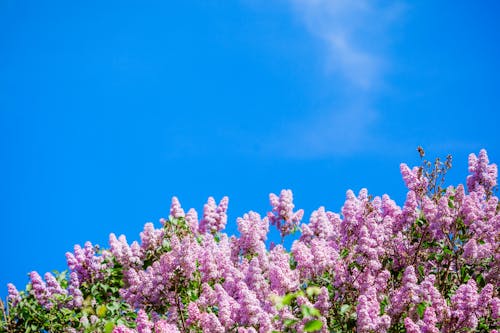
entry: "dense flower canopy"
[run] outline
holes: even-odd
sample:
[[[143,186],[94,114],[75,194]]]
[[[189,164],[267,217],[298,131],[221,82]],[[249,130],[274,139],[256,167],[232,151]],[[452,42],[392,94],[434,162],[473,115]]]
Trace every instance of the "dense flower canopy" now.
[[[372,197],[365,188],[357,194],[349,190],[340,213],[329,212],[323,206],[312,213],[307,224],[303,220],[304,210],[296,210],[290,189],[270,196],[271,209],[264,217],[252,211],[237,219],[239,237],[229,236],[223,232],[227,222],[228,197],[218,203],[210,197],[200,219],[193,208],[186,213],[175,196],[172,201],[169,219],[162,219],[160,228],[148,222],[140,235],[140,242],[128,243],[125,237],[110,234],[109,249],[101,249],[88,242],[67,253],[68,272],[41,275],[32,271],[27,289],[19,292],[13,284],[8,285],[9,294],[0,329],[6,332],[164,332],[358,332],[497,332],[500,319],[499,281],[500,277],[500,218],[498,197],[494,195],[497,184],[497,165],[489,163],[486,151],[482,150],[478,156],[471,154],[466,185],[441,187],[444,174],[451,165],[451,160],[431,164],[425,161],[421,167],[410,168],[401,163],[401,173],[409,191],[402,208],[387,195]],[[278,228],[282,238],[298,232],[289,252],[283,245],[266,245],[270,225]]]

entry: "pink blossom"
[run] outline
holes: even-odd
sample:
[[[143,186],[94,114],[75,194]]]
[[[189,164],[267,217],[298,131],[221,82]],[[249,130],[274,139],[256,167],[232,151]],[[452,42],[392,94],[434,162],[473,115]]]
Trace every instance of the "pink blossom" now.
[[[19,293],[16,287],[12,283],[8,283],[8,299],[11,303],[11,304],[14,308],[20,300],[21,302],[21,298]]]
[[[269,230],[269,223],[267,218],[262,219],[258,213],[252,212],[247,213],[249,214],[244,214],[243,218],[237,218],[238,229],[240,233],[240,237],[238,243],[241,250],[244,254],[255,253],[259,251],[259,247],[265,246],[264,242],[267,238],[267,234]]]
[[[208,202],[204,206],[203,213],[203,217],[199,224],[199,228],[200,232],[205,233],[205,232],[212,233],[218,232],[224,229],[227,223],[227,219],[228,197],[224,197],[217,206],[214,197],[209,197]]]
[[[490,192],[497,184],[497,180],[498,172],[496,164],[490,164],[486,150],[482,149],[479,154],[479,156],[472,154],[469,155],[469,172],[470,174],[467,178],[467,187],[470,193],[476,191],[478,187],[482,187],[486,192]]]
[[[185,217],[185,214],[177,197],[173,196],[175,197],[172,197],[170,211],[170,216],[177,219],[178,218]]]
[[[422,194],[426,192],[426,190],[428,183],[428,179],[423,176],[424,175],[419,174],[419,168],[415,167],[411,170],[404,162],[400,166],[400,171],[402,175],[404,181],[408,189],[418,194]]]
[[[137,333],[137,331],[133,329],[127,327],[123,325],[119,325],[114,328],[113,329],[112,333]]]
[[[295,206],[293,203],[293,195],[291,190],[282,190],[279,197],[273,193],[269,194],[270,202],[273,211],[268,213],[268,217],[271,224],[276,226],[280,233],[282,237],[291,234],[299,224],[303,216],[304,212],[303,210],[299,210],[295,212],[293,210]]]
[[[144,310],[140,309],[138,312],[136,321],[137,325],[137,329],[138,333],[152,333],[152,329],[154,325],[149,319],[147,314]]]

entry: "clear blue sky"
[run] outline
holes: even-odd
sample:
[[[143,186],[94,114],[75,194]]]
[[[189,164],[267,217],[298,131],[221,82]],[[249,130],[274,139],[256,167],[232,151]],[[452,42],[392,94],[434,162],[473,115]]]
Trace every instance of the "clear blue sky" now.
[[[486,147],[492,161],[499,163],[500,85],[500,7],[497,2],[328,0],[142,1],[36,1],[2,0],[0,4],[0,248],[0,295],[6,295],[6,283],[11,281],[24,288],[29,270],[44,272],[65,267],[65,252],[87,240],[107,246],[109,232],[125,233],[129,240],[137,239],[144,223],[168,216],[171,196],[178,196],[184,208],[201,210],[208,196],[230,196],[228,233],[236,233],[236,218],[251,209],[266,214],[269,194],[288,187],[294,191],[296,206],[306,209],[306,217],[319,206],[338,212],[348,188],[358,191],[365,186],[373,195],[389,194],[401,204],[406,192],[399,174],[399,162],[418,163],[417,146],[422,145],[431,157],[453,154],[455,165],[449,180],[454,183],[465,181],[468,154]]]

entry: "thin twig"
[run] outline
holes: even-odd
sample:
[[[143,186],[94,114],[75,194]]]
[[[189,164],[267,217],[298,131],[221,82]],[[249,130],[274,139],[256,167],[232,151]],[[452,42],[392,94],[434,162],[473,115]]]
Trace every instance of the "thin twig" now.
[[[11,331],[9,329],[10,324],[9,323],[9,319],[6,313],[5,306],[1,298],[0,301],[0,306],[2,310],[2,315],[3,313],[4,320],[7,326],[6,325],[7,332]]]

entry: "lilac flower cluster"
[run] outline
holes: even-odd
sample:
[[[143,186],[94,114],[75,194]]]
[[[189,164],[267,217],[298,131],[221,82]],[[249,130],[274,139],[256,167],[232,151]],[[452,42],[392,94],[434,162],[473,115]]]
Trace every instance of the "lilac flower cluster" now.
[[[91,282],[104,278],[102,273],[106,266],[104,263],[104,257],[96,254],[96,250],[91,242],[86,242],[83,249],[80,245],[74,245],[74,253],[68,252],[66,254],[67,264],[71,271],[76,273],[79,281],[83,282],[86,281]]]
[[[14,307],[21,301],[21,297],[19,292],[16,287],[12,283],[8,283],[8,302]]]
[[[496,164],[490,164],[489,161],[486,150],[480,150],[479,156],[472,154],[469,155],[469,171],[470,175],[468,176],[466,181],[469,192],[474,192],[481,188],[486,191],[491,191],[497,184],[497,178],[498,172]]]
[[[203,217],[199,225],[199,230],[203,233],[207,232],[214,233],[218,232],[224,229],[226,225],[227,221],[227,211],[229,199],[225,197],[220,201],[219,205],[217,205],[214,198],[210,197],[207,202],[204,206],[203,213]]]
[[[174,325],[169,323],[164,320],[160,319],[154,323],[150,320],[147,313],[143,310],[139,310],[136,321],[137,329],[132,329],[122,324],[116,326],[113,330],[114,333],[154,333],[180,333],[179,329]]]
[[[45,282],[42,278],[36,271],[32,271],[30,274],[31,291],[30,292],[41,306],[48,310],[52,309],[55,306],[73,308],[74,306],[78,306],[81,294],[78,290],[73,288],[68,291],[67,289],[63,288],[53,275],[47,272],[44,276]],[[14,302],[20,302],[19,293],[15,298],[16,292],[15,287],[11,285],[12,290],[10,298],[14,298]],[[68,294],[76,297],[68,298],[70,299],[65,298]]]
[[[55,295],[67,295],[71,302],[61,305],[74,309],[83,307],[82,283],[92,283],[98,279],[106,279],[110,268],[120,269],[119,293],[121,300],[136,311],[136,319],[126,322],[115,322],[113,333],[190,332],[354,331],[361,332],[421,332],[425,333],[474,331],[497,332],[500,319],[500,206],[493,189],[497,184],[497,166],[489,163],[486,151],[481,151],[478,158],[471,153],[466,189],[461,185],[430,194],[428,187],[431,182],[419,169],[401,165],[401,172],[408,189],[405,203],[401,208],[387,195],[372,198],[364,188],[357,195],[350,189],[340,213],[331,212],[322,207],[312,213],[307,223],[301,223],[304,210],[295,210],[292,192],[284,189],[279,196],[270,194],[271,209],[263,219],[257,212],[250,212],[237,220],[239,237],[229,236],[222,232],[227,222],[228,198],[223,198],[217,206],[215,199],[209,198],[200,221],[194,209],[184,212],[178,199],[172,198],[169,219],[162,219],[160,229],[148,222],[140,236],[140,242],[127,243],[125,236],[110,235],[110,249],[98,255],[90,243],[66,255],[71,272],[68,287],[64,289],[51,274],[45,275],[45,281],[35,272],[31,273],[31,293],[42,306],[48,309],[56,304]],[[266,243],[270,224],[277,227],[283,238],[297,230],[302,230],[300,237],[295,239],[289,252],[281,245],[268,247]],[[13,285],[9,285],[9,305],[18,307],[24,296]]]
[[[272,212],[268,212],[268,218],[272,225],[275,225],[280,232],[282,237],[284,237],[292,233],[296,228],[299,224],[302,219],[304,212],[303,210],[299,210],[295,212],[293,210],[295,206],[293,203],[293,195],[291,190],[282,190],[278,198],[277,194],[272,193],[269,195],[270,201],[272,208]]]

